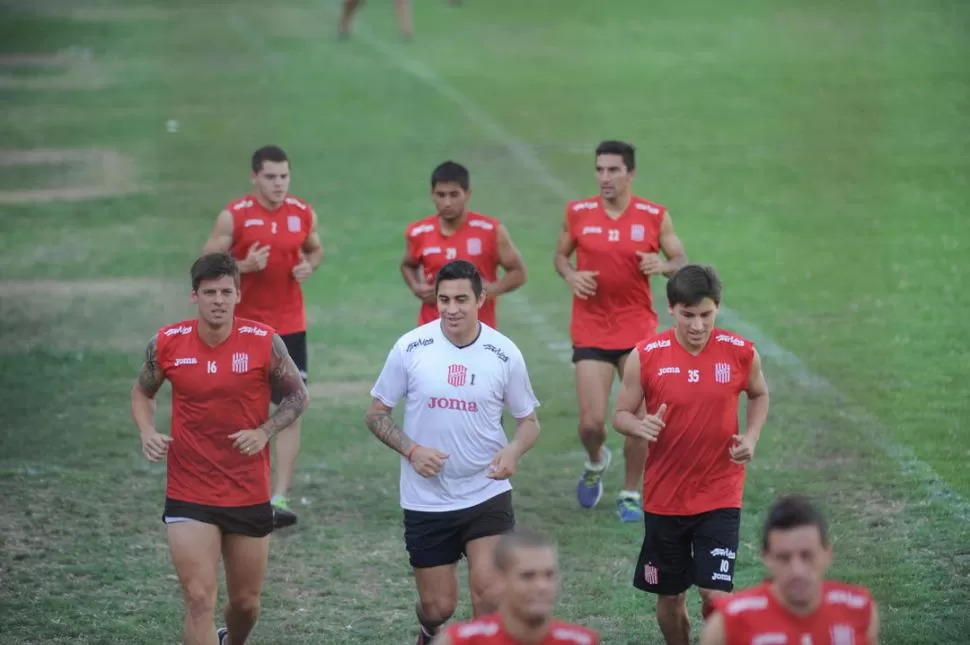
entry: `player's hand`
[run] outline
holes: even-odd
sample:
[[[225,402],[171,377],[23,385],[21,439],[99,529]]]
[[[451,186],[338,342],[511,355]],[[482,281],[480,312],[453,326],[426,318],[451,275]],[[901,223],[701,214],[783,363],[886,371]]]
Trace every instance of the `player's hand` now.
[[[574,296],[580,299],[586,299],[595,295],[597,286],[595,278],[599,272],[593,271],[576,271],[567,277],[567,282],[573,290]]]
[[[421,446],[414,449],[411,455],[410,462],[413,469],[420,475],[425,478],[437,476],[441,471],[449,455],[435,449]]]
[[[646,276],[662,273],[664,264],[658,253],[649,253],[637,251],[637,254],[640,258],[639,270]]]
[[[247,430],[241,430],[228,437],[233,440],[233,447],[237,449],[242,455],[251,456],[257,454],[264,448],[268,441],[269,437],[266,432],[261,429],[251,429]]]
[[[650,442],[656,442],[661,431],[666,426],[663,417],[667,408],[667,404],[663,403],[653,415],[649,414],[645,415],[641,422],[639,429],[638,436]]]
[[[745,464],[753,459],[756,442],[746,435],[732,435],[732,443],[729,449],[730,459],[737,464]]]
[[[306,256],[301,253],[300,255],[301,261],[292,268],[292,275],[296,280],[301,282],[312,275],[313,271],[313,268],[306,258]]]
[[[486,472],[487,477],[494,480],[504,480],[509,478],[514,475],[517,469],[517,454],[510,444],[495,454],[491,463]]]
[[[270,248],[268,244],[262,247],[260,247],[258,242],[254,242],[247,252],[247,255],[242,264],[246,267],[248,272],[252,272],[262,270],[266,267],[268,260]]]
[[[434,286],[426,283],[419,283],[413,291],[414,295],[424,303],[427,304],[435,304]]]
[[[143,453],[149,461],[156,462],[165,458],[167,454],[169,445],[172,441],[172,436],[156,432],[150,434],[141,436]]]

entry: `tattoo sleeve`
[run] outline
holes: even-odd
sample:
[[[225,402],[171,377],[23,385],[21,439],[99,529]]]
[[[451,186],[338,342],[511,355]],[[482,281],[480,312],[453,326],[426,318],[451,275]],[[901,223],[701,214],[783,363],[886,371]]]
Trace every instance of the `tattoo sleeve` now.
[[[272,362],[269,380],[273,390],[281,395],[281,401],[270,417],[260,428],[271,437],[290,426],[301,416],[308,406],[308,393],[297,368],[289,354],[285,344],[279,334],[274,334],[272,344]]]
[[[146,347],[143,366],[139,374],[137,383],[140,390],[149,398],[153,398],[161,387],[164,381],[164,375],[160,372],[157,362],[157,336],[153,336]]]
[[[391,416],[390,410],[380,405],[375,405],[377,401],[368,409],[365,419],[367,426],[372,433],[386,445],[406,457],[409,450],[414,446],[414,442],[401,430]]]

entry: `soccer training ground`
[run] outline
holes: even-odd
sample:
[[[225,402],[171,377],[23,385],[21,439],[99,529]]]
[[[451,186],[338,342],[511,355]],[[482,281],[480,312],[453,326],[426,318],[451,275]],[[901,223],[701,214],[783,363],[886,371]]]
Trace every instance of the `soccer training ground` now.
[[[160,520],[165,468],[145,461],[127,408],[145,342],[160,325],[190,316],[188,273],[221,206],[248,190],[248,156],[261,144],[279,143],[293,159],[293,193],[310,201],[319,213],[326,259],[308,285],[311,396],[294,496],[301,524],[274,537],[261,619],[252,644],[413,643],[413,581],[408,575],[397,496],[397,458],[362,425],[369,389],[393,340],[416,323],[417,303],[397,273],[406,222],[430,213],[428,174],[438,162],[453,158],[472,170],[472,208],[502,218],[527,261],[529,282],[499,302],[500,327],[524,350],[539,398],[543,434],[513,480],[519,523],[550,532],[560,541],[563,572],[561,616],[595,627],[609,644],[660,644],[651,600],[630,587],[643,527],[619,524],[612,503],[623,478],[617,461],[599,509],[580,512],[573,493],[582,464],[568,346],[569,292],[551,266],[565,200],[595,194],[592,150],[601,138],[626,138],[639,146],[637,193],[668,206],[691,259],[716,265],[725,283],[721,324],[756,341],[772,388],[772,412],[748,475],[737,584],[760,580],[758,529],[766,506],[779,492],[807,491],[832,518],[837,577],[870,586],[881,606],[886,645],[964,643],[970,630],[970,494],[966,339],[970,177],[970,6],[962,1],[851,0],[648,3],[637,0],[468,0],[456,10],[437,0],[417,1],[415,41],[399,43],[389,2],[368,2],[348,43],[335,39],[336,0],[206,2],[131,0],[6,0],[0,4],[0,251],[0,427],[0,643],[175,645],[180,640],[181,600]],[[457,618],[471,613],[465,589]],[[164,429],[168,398],[158,404]]]

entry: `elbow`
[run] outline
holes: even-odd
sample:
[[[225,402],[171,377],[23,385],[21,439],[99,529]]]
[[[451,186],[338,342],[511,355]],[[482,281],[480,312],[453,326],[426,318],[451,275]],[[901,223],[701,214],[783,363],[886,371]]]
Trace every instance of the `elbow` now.
[[[614,411],[611,420],[611,424],[613,429],[621,434],[626,434],[623,430],[622,415],[622,411],[618,409]]]

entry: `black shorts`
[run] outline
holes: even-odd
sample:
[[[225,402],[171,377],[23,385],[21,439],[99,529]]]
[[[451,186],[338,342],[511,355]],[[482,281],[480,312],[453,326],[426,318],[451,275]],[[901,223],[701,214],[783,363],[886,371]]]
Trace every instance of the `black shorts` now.
[[[507,491],[474,506],[454,511],[426,512],[404,509],[404,536],[411,566],[415,568],[424,568],[448,565],[458,562],[465,553],[465,546],[469,542],[480,538],[508,533],[514,529],[515,523],[511,491]]]
[[[645,534],[634,578],[634,587],[643,591],[660,595],[677,595],[687,590],[692,584],[701,588],[727,592],[732,591],[736,556],[738,549],[741,511],[737,508],[724,508],[690,516],[670,516],[644,513]]]
[[[220,528],[222,534],[238,534],[253,537],[264,537],[273,532],[273,509],[270,503],[238,507],[222,507],[210,506],[166,498],[162,519],[167,524],[173,524],[181,521],[192,520],[214,525]]]
[[[308,383],[308,356],[306,333],[305,331],[280,336],[286,346],[290,356],[299,370],[304,383]],[[272,394],[272,402],[277,405],[281,402],[283,396],[274,390]]]
[[[634,348],[622,349],[606,349],[591,347],[579,347],[573,346],[572,362],[575,363],[585,360],[592,360],[609,363],[618,367],[622,358],[632,352]]]

